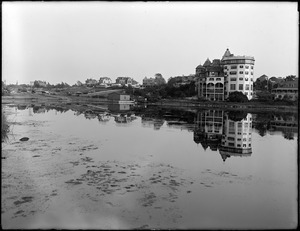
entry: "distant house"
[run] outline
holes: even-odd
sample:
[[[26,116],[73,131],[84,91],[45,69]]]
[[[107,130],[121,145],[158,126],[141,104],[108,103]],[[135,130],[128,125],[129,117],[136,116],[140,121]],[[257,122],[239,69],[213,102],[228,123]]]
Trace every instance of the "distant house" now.
[[[112,81],[109,77],[100,77],[99,82],[99,84],[105,84],[109,85],[113,82]]]
[[[283,99],[285,95],[291,100],[297,100],[298,98],[298,78],[293,79],[295,80],[287,80],[283,82],[281,82],[279,87],[277,88],[272,89],[272,93],[275,95],[275,99]]]
[[[155,86],[155,79],[153,78],[148,78],[146,76],[143,80],[143,85],[144,87],[148,87]]]
[[[143,80],[143,85],[144,87],[148,87],[160,85],[166,84],[166,81],[165,80],[160,73],[156,73],[154,78],[150,77],[150,78],[145,77]]]
[[[35,81],[34,82],[33,86],[38,87],[46,87],[47,85],[46,81],[37,80]]]
[[[264,74],[265,75],[263,75],[256,79],[259,81],[262,82],[265,80],[268,80],[268,76]]]
[[[127,85],[132,85],[132,78],[128,77],[119,77],[116,79],[116,83],[119,84],[124,85],[122,86]]]
[[[172,77],[168,80],[168,84],[169,84],[175,87],[180,87],[180,86],[189,84],[194,81],[195,81],[195,75],[193,74],[191,74],[187,76],[184,75],[180,76]]]
[[[82,82],[78,81],[77,81],[76,85],[78,86],[82,86],[83,85]]]
[[[130,102],[130,95],[129,95],[125,93],[113,92],[114,93],[110,93],[107,98],[110,101],[115,101]]]
[[[89,87],[94,86],[98,84],[98,81],[94,79],[90,79],[92,78],[88,79],[85,81],[87,86],[91,86]]]

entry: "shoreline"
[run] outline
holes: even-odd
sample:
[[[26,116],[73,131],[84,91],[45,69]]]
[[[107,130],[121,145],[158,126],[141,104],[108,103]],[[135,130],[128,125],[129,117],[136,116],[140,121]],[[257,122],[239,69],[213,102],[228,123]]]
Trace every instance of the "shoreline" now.
[[[273,105],[261,103],[260,102],[254,103],[250,102],[246,103],[221,102],[214,102],[210,101],[204,102],[200,102],[192,100],[161,100],[161,101],[153,103],[147,103],[147,105],[161,106],[176,107],[186,107],[195,108],[212,109],[232,110],[236,110],[240,111],[241,110],[250,112],[252,111],[256,112],[257,111],[265,111],[272,112],[270,111],[291,112],[298,113],[298,107],[293,105],[292,106],[284,105]]]
[[[249,112],[266,111],[270,112],[274,111],[277,112],[279,111],[284,113],[289,112],[298,113],[298,106],[292,105],[291,106],[285,105],[275,105],[267,104],[260,102],[235,103],[231,102],[227,102],[209,101],[201,102],[189,99],[164,99],[157,102],[147,102],[146,105],[151,106],[156,106],[179,107],[185,108],[187,107],[195,109],[210,109],[233,110],[241,110]],[[30,94],[17,94],[10,96],[2,96],[2,104],[19,104],[42,103],[69,104],[73,103],[80,104],[107,104],[108,100],[104,98],[78,97],[74,96],[50,95]],[[137,103],[141,105],[144,103]]]

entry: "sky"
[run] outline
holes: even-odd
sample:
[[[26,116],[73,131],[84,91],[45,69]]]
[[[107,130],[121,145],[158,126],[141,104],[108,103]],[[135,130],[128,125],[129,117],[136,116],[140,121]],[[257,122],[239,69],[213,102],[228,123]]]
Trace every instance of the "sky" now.
[[[54,2],[7,2],[3,1],[2,6],[2,79],[8,84],[12,83],[27,84],[35,80],[42,80],[54,84],[65,82],[72,85],[79,81],[83,82],[88,78],[98,79],[105,76],[110,77],[114,83],[116,77],[123,76],[131,77],[141,84],[144,77],[152,77],[159,72],[167,81],[170,77],[194,74],[196,66],[204,63],[206,59],[221,59],[227,48],[235,55],[246,55],[255,57],[254,80],[264,74],[268,76],[285,77],[290,74],[298,76],[299,24],[299,15],[297,9],[297,2],[120,2],[80,2],[74,1]]]

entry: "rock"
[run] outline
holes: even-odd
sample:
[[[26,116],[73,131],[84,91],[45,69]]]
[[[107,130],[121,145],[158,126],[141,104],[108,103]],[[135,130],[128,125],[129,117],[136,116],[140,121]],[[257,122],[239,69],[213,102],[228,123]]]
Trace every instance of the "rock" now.
[[[28,141],[30,139],[28,137],[24,137],[19,140],[21,141]]]

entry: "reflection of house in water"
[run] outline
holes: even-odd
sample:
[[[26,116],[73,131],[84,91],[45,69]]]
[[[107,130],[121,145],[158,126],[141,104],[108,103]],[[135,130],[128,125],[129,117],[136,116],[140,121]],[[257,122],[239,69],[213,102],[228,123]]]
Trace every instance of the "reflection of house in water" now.
[[[180,113],[180,111],[178,111],[174,110],[176,111],[166,112],[163,116],[163,117],[167,123],[166,123],[168,127],[170,127],[183,130],[194,131],[194,113],[186,112]]]
[[[115,118],[115,122],[120,123],[127,123],[131,122],[137,118],[133,115],[127,114],[118,114],[120,115],[115,115],[114,118]]]
[[[100,113],[99,115],[98,113],[98,118],[99,122],[108,122],[110,120],[111,116],[109,113]]]
[[[110,104],[111,103],[128,104],[132,104],[135,103],[131,100],[130,99],[130,95],[129,95],[125,93],[117,92],[112,92],[114,93],[110,93],[107,97],[107,98]]]
[[[46,108],[45,107],[35,106],[33,108],[33,113],[45,113],[46,112]]]
[[[159,130],[163,125],[165,121],[164,119],[148,117],[146,116],[142,116],[141,120],[142,126],[147,127],[145,126],[150,127],[154,126],[154,130]]]
[[[294,139],[294,134],[297,133],[298,133],[298,120],[295,115],[288,115],[282,116],[280,115],[276,116],[274,115],[272,120],[270,122],[270,129],[274,131],[281,131],[286,139]]]
[[[84,113],[85,118],[89,119],[93,119],[97,117],[97,114],[91,110],[86,110]]]
[[[219,147],[222,135],[223,129],[223,113],[225,113],[221,110],[208,110],[204,111],[199,111],[196,118],[195,125],[194,136],[194,140],[197,144],[201,142],[201,144],[205,150],[206,150],[209,146],[212,151],[217,151],[218,147]]]
[[[133,105],[133,101],[130,100],[130,95],[123,93],[118,92],[114,92],[114,93],[109,94],[107,98],[108,98],[108,110],[110,110],[112,112],[116,112],[130,110],[132,105]]]
[[[114,104],[110,103],[112,104],[108,104],[108,110],[112,112],[127,111],[131,109],[131,104]]]
[[[225,114],[224,125],[224,129],[222,137],[222,141],[220,149],[220,153],[222,157],[223,161],[225,161],[227,157],[234,156],[250,156],[252,152],[251,142],[252,124],[252,116],[251,114],[247,114],[246,118],[243,119],[239,121],[235,121],[228,118],[228,113],[226,116]]]
[[[17,109],[20,110],[24,110],[28,108],[28,106],[26,105],[17,105]]]

